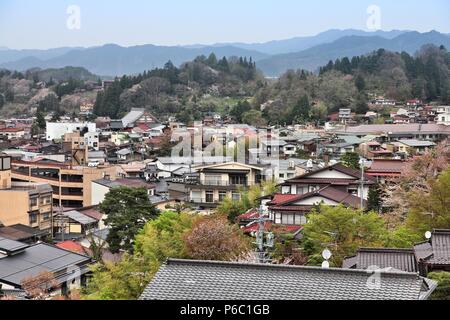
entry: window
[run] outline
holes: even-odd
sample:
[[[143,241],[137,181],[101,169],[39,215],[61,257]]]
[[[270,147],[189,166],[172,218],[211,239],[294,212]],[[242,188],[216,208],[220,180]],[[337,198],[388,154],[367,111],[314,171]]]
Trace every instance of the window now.
[[[225,200],[227,196],[227,192],[225,191],[219,191],[219,202],[221,202]]]
[[[38,221],[38,215],[36,214],[30,214],[29,219],[30,226],[31,225],[36,224]]]
[[[38,202],[38,199],[36,198],[32,198],[34,199],[30,199],[30,206],[33,207],[37,206]]]
[[[234,201],[238,201],[242,198],[241,197],[240,193],[236,192],[232,192],[232,200]]]
[[[42,216],[42,220],[44,221],[48,221],[50,218],[50,213],[44,213]]]
[[[206,203],[213,203],[214,201],[214,192],[212,191],[206,191]]]
[[[230,184],[233,185],[247,185],[247,180],[246,175],[230,175]]]

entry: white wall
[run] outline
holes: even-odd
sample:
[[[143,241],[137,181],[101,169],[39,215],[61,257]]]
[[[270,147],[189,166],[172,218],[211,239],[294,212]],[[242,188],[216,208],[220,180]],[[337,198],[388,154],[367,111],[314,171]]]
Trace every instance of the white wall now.
[[[91,182],[91,204],[93,205],[97,205],[101,203],[105,198],[106,194],[110,191],[110,188],[107,187],[99,184],[95,182]]]
[[[46,138],[48,142],[55,139],[60,139],[67,133],[72,133],[76,131],[81,130],[86,127],[88,128],[88,132],[96,132],[96,124],[87,122],[81,123],[64,123],[46,122]]]

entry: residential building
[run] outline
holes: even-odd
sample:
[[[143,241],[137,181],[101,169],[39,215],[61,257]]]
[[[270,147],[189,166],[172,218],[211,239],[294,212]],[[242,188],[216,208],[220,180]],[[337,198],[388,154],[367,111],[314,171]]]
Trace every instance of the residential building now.
[[[348,108],[342,108],[338,110],[340,111],[339,112],[338,117],[340,122],[344,124],[345,124],[351,120],[353,119],[352,110]]]
[[[437,282],[419,276],[415,273],[400,272],[391,272],[387,270],[361,270],[307,267],[280,265],[227,262],[200,261],[169,259],[161,267],[156,275],[140,296],[140,300],[253,300],[257,301],[282,300],[422,300],[427,300],[437,286]],[[374,275],[381,279],[375,289],[369,284]]]
[[[0,224],[7,227],[20,224],[41,230],[50,232],[52,225],[53,206],[52,205],[52,189],[50,185],[46,183],[12,182],[11,159],[9,156],[0,156]]]
[[[363,125],[352,127],[345,127],[344,129],[340,129],[333,131],[337,134],[344,135],[355,135],[359,137],[363,137],[367,135],[376,135],[381,137],[388,141],[394,141],[404,139],[408,139],[427,140],[435,142],[444,140],[450,137],[450,127],[442,124],[402,124],[398,125],[394,124],[384,124],[382,125],[375,124],[371,125]]]
[[[37,276],[43,272],[50,272],[54,274],[56,283],[53,293],[58,294],[65,294],[74,289],[79,289],[85,285],[86,281],[86,275],[90,273],[89,267],[92,263],[92,259],[87,256],[71,252],[46,243],[39,243],[31,245],[11,240],[0,237],[0,291],[11,289],[22,289],[22,281],[28,278]]]
[[[190,193],[190,202],[202,208],[213,208],[226,198],[231,198],[238,201],[241,197],[240,188],[248,188],[259,183],[265,179],[265,170],[268,166],[258,165],[251,165],[234,162],[226,163],[199,166],[193,168],[199,175],[199,179],[195,184],[189,185]]]
[[[95,167],[75,166],[69,164],[63,163],[37,161],[37,162],[14,161],[12,165],[12,177],[14,181],[30,182],[47,183],[52,186],[53,194],[53,204],[60,207],[62,206],[72,208],[86,207],[92,205],[91,194],[91,181],[107,177],[112,180],[116,179],[118,170],[116,166],[100,166]]]
[[[46,127],[46,137],[47,141],[50,141],[62,139],[66,133],[83,132],[85,131],[91,133],[96,133],[96,124],[88,122],[47,122]]]
[[[112,188],[120,187],[139,188],[143,188],[147,190],[149,197],[155,195],[155,190],[156,186],[141,179],[118,179],[114,180],[104,179],[99,179],[91,182],[91,193],[92,205],[97,205],[101,203]]]
[[[413,249],[419,262],[420,274],[426,275],[431,272],[436,272],[443,271],[450,272],[450,230],[435,230],[431,232],[431,237],[426,241],[415,245]]]
[[[374,184],[375,180],[371,177],[365,174],[364,177],[364,181],[361,181],[361,177],[362,173],[358,170],[346,167],[340,163],[313,171],[309,172],[301,176],[290,179],[281,184],[282,194],[286,194],[301,195],[320,190],[325,187],[330,186],[341,191],[367,200],[368,193],[370,186]],[[361,185],[363,185],[362,191],[361,189]]]
[[[408,140],[400,140],[392,143],[393,147],[394,145],[393,151],[394,149],[396,153],[402,153],[408,155],[408,156],[413,155],[417,155],[422,154],[427,151],[435,147],[437,145],[433,142],[429,141],[423,141],[412,139]]]
[[[24,128],[22,127],[17,127],[19,128],[12,127],[14,128],[6,128],[0,129],[0,138],[5,138],[9,140],[21,138],[25,136],[26,132]]]

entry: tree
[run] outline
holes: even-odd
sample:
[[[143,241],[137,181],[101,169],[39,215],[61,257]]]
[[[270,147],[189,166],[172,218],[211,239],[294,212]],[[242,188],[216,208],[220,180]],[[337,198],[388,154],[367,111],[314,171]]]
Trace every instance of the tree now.
[[[250,251],[250,246],[247,240],[240,230],[238,226],[230,224],[226,219],[218,216],[202,218],[194,223],[191,230],[184,236],[184,241],[188,255],[193,259],[203,260],[226,261],[231,261],[236,259]]]
[[[245,113],[250,111],[251,110],[251,106],[249,102],[247,101],[239,101],[235,107],[231,110],[230,115],[234,117],[238,122],[242,122],[242,117]]]
[[[360,165],[359,163],[360,159],[359,155],[355,152],[347,152],[341,156],[341,162],[347,167],[359,170],[360,169]]]
[[[311,107],[309,101],[308,97],[307,95],[303,95],[298,101],[296,105],[293,108],[291,114],[292,123],[299,122],[305,122],[310,120]]]
[[[430,188],[429,192],[425,193],[419,190],[413,190],[408,194],[408,198],[410,205],[409,213],[406,221],[409,228],[417,234],[423,234],[427,231],[435,229],[450,229],[450,168],[445,171],[436,179],[429,182]]]
[[[157,217],[158,213],[157,209],[153,206],[149,199],[146,188],[137,188],[119,187],[111,189],[99,207],[100,211],[107,215],[105,223],[110,229],[107,239],[110,249],[114,254],[120,250],[124,250],[129,252],[133,251],[134,238],[142,227],[149,221]]]
[[[36,115],[36,122],[37,126],[40,130],[44,130],[46,127],[46,121],[44,115],[42,111],[38,109]]]
[[[434,280],[438,282],[438,286],[432,294],[430,298],[430,300],[450,300],[450,273],[448,272],[432,272],[427,275],[428,278]]]
[[[48,271],[44,271],[33,277],[27,277],[21,281],[21,286],[26,293],[28,297],[34,300],[47,300],[50,296],[51,290],[56,288],[58,286],[58,282],[56,281],[55,274]]]
[[[134,253],[130,254],[126,253],[120,261],[116,263],[96,264],[92,269],[92,276],[88,284],[84,298],[98,300],[137,299],[158,270],[161,265],[168,257],[175,258],[188,258],[183,241],[183,237],[191,228],[193,221],[198,218],[195,216],[184,213],[179,214],[171,211],[167,211],[162,213],[155,219],[148,222],[135,238]]]
[[[266,126],[267,122],[263,117],[262,112],[257,110],[251,110],[247,112],[246,112],[241,116],[242,122],[256,127],[261,127]]]
[[[359,92],[362,92],[365,88],[366,84],[364,78],[360,73],[355,79],[355,85]]]
[[[310,254],[310,263],[319,264],[324,260],[321,257],[321,253],[326,247],[333,253],[330,261],[334,267],[340,267],[344,258],[355,254],[358,248],[363,247],[380,247],[383,243],[382,238],[386,236],[386,231],[383,219],[374,212],[365,213],[361,211],[341,206],[332,207],[326,206],[320,206],[319,211],[315,209],[308,216],[308,223],[304,225],[304,237],[306,240],[304,246],[305,251]]]
[[[407,162],[399,178],[395,179],[392,184],[382,184],[382,197],[384,205],[390,209],[385,216],[390,228],[394,228],[404,222],[407,216],[411,206],[411,200],[415,199],[409,195],[412,192],[418,192],[422,196],[430,194],[431,187],[430,182],[436,179],[440,174],[449,167],[450,149],[445,143],[441,143],[435,149],[427,151],[421,157],[416,157],[411,161]]]
[[[369,188],[368,197],[367,202],[368,200],[368,205],[367,210],[376,212],[381,213],[382,205],[381,189],[378,185],[374,185]]]

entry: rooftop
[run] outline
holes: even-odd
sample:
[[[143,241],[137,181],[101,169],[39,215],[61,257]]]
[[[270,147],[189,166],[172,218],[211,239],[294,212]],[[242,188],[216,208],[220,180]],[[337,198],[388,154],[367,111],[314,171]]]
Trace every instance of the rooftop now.
[[[253,264],[169,259],[160,269],[153,280],[144,291],[140,298],[142,300],[411,300],[426,299],[436,287],[436,282],[420,277],[416,273],[377,271],[376,276],[382,278],[375,286],[372,282],[375,271],[343,269],[325,269],[313,267],[305,267],[263,264]]]

